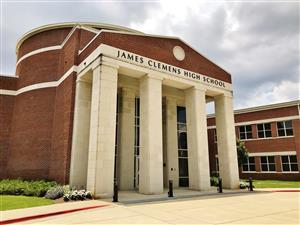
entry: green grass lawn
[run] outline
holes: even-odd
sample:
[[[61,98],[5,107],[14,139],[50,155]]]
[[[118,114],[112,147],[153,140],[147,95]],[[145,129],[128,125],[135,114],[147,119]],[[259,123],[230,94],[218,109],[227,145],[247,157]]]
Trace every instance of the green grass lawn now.
[[[289,181],[271,180],[252,180],[255,182],[253,183],[255,188],[300,188],[300,181]]]
[[[42,206],[47,205],[54,204],[54,202],[53,200],[37,197],[18,196],[6,195],[0,195],[0,211],[10,210],[12,209],[25,208],[38,206]]]

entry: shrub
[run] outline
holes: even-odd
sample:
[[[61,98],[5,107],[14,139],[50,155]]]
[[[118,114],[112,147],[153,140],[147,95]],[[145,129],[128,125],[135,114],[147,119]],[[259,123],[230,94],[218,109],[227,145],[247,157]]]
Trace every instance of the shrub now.
[[[90,191],[82,190],[73,190],[68,193],[65,193],[64,196],[64,201],[70,201],[70,200],[74,201],[81,200],[92,199],[92,195]]]
[[[211,176],[210,178],[210,182],[211,186],[218,186],[218,177],[214,176]]]
[[[62,198],[64,194],[64,190],[62,186],[56,186],[58,187],[53,187],[48,190],[45,196],[45,198],[54,200],[60,198],[61,196]]]
[[[43,181],[45,180],[35,181],[25,180],[18,178],[20,179],[5,179],[0,181],[0,194],[3,195],[21,195],[30,196],[43,197],[50,188],[57,186],[57,183],[55,182]]]

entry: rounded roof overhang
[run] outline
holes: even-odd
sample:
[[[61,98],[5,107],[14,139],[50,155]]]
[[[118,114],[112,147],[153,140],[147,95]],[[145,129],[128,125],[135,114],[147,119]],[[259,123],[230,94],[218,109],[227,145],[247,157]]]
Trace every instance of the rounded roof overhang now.
[[[142,32],[129,28],[121,26],[103,23],[89,22],[65,22],[63,23],[57,23],[41,26],[31,30],[23,35],[17,42],[16,49],[16,55],[18,52],[18,50],[22,43],[27,39],[36,34],[40,33],[44,31],[55,29],[65,28],[79,26],[85,26],[94,28],[99,29],[103,29],[119,31],[128,32],[138,34],[143,34]]]

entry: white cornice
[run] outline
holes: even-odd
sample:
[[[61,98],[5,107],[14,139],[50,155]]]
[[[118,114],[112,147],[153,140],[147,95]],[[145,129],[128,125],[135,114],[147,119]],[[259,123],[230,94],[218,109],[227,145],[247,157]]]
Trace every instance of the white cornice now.
[[[294,100],[296,101],[292,101],[280,103],[266,105],[254,107],[242,109],[234,110],[234,113],[235,115],[247,113],[261,111],[275,109],[280,108],[284,108],[294,106],[298,106],[298,108],[300,104],[300,100]],[[214,118],[215,116],[215,114],[209,114],[208,113],[207,118]]]

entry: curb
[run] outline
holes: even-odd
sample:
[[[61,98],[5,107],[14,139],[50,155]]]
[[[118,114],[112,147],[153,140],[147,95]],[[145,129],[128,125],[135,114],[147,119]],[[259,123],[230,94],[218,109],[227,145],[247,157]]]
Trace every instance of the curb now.
[[[79,211],[87,210],[92,209],[104,207],[109,205],[99,205],[97,206],[93,206],[81,208],[74,209],[68,210],[59,211],[50,213],[47,213],[30,216],[17,218],[16,219],[12,219],[4,220],[0,221],[0,225],[10,224],[13,223],[17,223],[26,221],[31,220],[43,218],[53,216],[64,214],[66,214]]]

